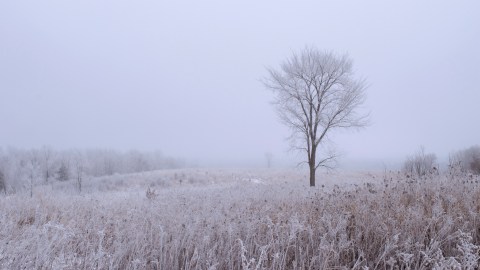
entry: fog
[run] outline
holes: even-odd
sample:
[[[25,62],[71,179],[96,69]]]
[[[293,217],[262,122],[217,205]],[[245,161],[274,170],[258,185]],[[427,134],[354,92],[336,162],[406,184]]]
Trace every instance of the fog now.
[[[340,132],[333,138],[337,146],[344,154],[343,164],[351,164],[355,161],[369,162],[402,160],[421,145],[442,158],[452,151],[479,144],[480,127],[478,123],[480,92],[478,80],[480,73],[480,22],[478,1],[404,1],[395,3],[383,1],[188,1],[2,1],[0,5],[0,147],[39,147],[46,144],[59,149],[76,148],[99,148],[152,150],[157,149],[169,155],[181,157],[199,165],[251,165],[265,163],[265,152],[272,152],[276,164],[293,164],[297,156],[287,151],[289,131],[281,124],[271,103],[273,96],[260,82],[267,75],[266,67],[276,67],[292,53],[307,46],[349,54],[353,60],[356,74],[367,79],[369,86],[364,110],[371,112],[371,126],[356,132]]]

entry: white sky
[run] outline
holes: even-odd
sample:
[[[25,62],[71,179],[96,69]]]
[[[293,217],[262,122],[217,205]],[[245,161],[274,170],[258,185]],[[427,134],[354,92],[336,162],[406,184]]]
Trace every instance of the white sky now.
[[[153,150],[158,149],[167,154],[203,162],[263,162],[266,150],[272,152],[278,161],[288,158],[288,130],[281,125],[270,103],[272,96],[258,80],[266,75],[265,66],[276,66],[293,52],[309,46],[341,53],[347,52],[353,58],[357,74],[367,78],[370,84],[366,108],[371,111],[372,125],[361,132],[343,132],[335,138],[338,148],[345,153],[345,159],[402,159],[422,145],[439,156],[446,156],[451,151],[479,144],[480,88],[480,1],[315,1],[138,1],[113,0],[51,1],[0,1],[0,145],[28,148],[49,145],[59,149],[75,147]]]

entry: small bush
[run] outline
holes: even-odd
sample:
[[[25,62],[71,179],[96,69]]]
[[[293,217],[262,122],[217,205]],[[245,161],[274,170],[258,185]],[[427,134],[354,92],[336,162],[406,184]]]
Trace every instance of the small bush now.
[[[438,171],[438,167],[436,164],[436,155],[432,153],[425,153],[425,150],[422,146],[419,151],[415,155],[408,157],[403,166],[403,171],[408,175],[422,177],[426,176],[428,174],[432,174]]]
[[[153,200],[157,198],[158,194],[157,194],[155,189],[148,187],[148,189],[146,191],[146,196],[149,200]]]
[[[69,178],[69,172],[68,168],[65,163],[62,163],[58,171],[57,172],[57,179],[60,181],[67,181]]]

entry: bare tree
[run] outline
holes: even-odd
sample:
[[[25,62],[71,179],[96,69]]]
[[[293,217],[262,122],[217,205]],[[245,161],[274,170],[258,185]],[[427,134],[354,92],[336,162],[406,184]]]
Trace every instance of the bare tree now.
[[[84,162],[84,157],[80,151],[76,151],[74,154],[73,160],[75,172],[76,181],[78,190],[80,194],[82,190],[83,175],[84,176],[85,169],[84,165],[85,161]]]
[[[2,190],[5,194],[6,196],[7,190],[6,185],[6,181],[5,172],[4,174],[7,159],[5,155],[4,157],[3,150],[0,146],[0,193]]]
[[[336,129],[364,127],[368,122],[368,114],[359,114],[358,110],[365,100],[366,81],[362,79],[354,79],[352,67],[352,61],[347,55],[339,56],[330,52],[322,52],[312,48],[306,48],[298,54],[294,54],[280,65],[279,69],[268,69],[269,75],[264,81],[265,86],[273,91],[276,97],[274,103],[277,107],[280,118],[291,130],[292,148],[306,153],[310,172],[310,186],[315,186],[315,173],[318,167],[330,168],[337,157],[334,152],[323,151],[323,155],[317,159],[317,150],[325,145],[332,130]]]
[[[141,172],[150,170],[150,166],[148,160],[148,158],[146,154],[139,151],[133,150],[132,150],[127,153],[126,152],[126,157],[128,164],[125,165],[130,167],[129,171],[136,172]]]
[[[39,178],[39,174],[41,166],[40,164],[40,160],[39,155],[40,157],[39,151],[34,149],[29,152],[28,160],[26,170],[27,168],[29,182],[30,196],[31,197],[33,197],[33,189],[37,181],[37,178]]]
[[[265,156],[267,163],[267,168],[271,168],[272,166],[273,154],[271,152],[267,152],[266,151]]]
[[[62,161],[59,168],[57,172],[57,180],[62,181],[67,181],[70,177],[69,168],[66,162],[64,161]]]
[[[6,196],[6,183],[4,174],[1,168],[0,169],[0,193],[2,190],[5,194]]]
[[[44,146],[42,147],[43,163],[43,171],[45,183],[48,183],[49,178],[50,178],[52,173],[51,171],[52,161],[54,157],[54,153],[53,149],[49,146]]]

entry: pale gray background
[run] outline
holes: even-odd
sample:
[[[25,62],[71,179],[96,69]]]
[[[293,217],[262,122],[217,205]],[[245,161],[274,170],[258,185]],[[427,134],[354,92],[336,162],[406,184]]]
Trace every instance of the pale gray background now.
[[[160,149],[166,154],[185,158],[205,165],[226,164],[233,165],[263,163],[265,151],[273,152],[276,162],[286,164],[294,158],[286,152],[288,131],[279,122],[271,104],[272,96],[259,81],[266,74],[265,66],[277,66],[284,58],[308,45],[341,53],[348,52],[354,60],[357,74],[367,78],[370,84],[366,109],[371,110],[372,126],[360,132],[343,132],[336,137],[338,148],[344,152],[344,164],[354,161],[390,162],[403,159],[422,145],[439,156],[446,157],[449,152],[479,143],[480,89],[480,1],[189,1],[112,1],[92,0],[70,1],[15,1],[0,1],[0,145],[28,148],[49,145],[59,149],[77,147],[151,150]]]

